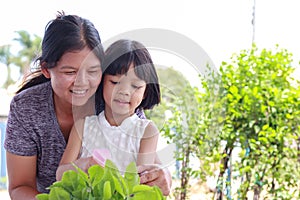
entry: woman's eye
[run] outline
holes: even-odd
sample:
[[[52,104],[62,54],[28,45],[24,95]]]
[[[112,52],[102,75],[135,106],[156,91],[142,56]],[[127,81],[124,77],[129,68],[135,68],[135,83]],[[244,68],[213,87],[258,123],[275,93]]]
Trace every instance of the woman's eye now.
[[[63,72],[68,75],[72,75],[76,74],[76,71],[65,71],[67,72]]]
[[[87,73],[94,74],[99,72],[99,70],[90,70],[92,71],[87,71],[89,72]]]
[[[88,74],[92,76],[97,76],[98,75],[97,71],[89,71]]]

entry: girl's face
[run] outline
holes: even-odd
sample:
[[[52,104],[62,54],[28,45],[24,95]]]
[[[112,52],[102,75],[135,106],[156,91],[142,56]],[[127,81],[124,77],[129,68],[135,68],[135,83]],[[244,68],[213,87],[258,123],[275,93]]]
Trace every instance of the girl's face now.
[[[68,52],[63,55],[54,68],[50,69],[43,69],[42,72],[47,78],[51,78],[51,82],[54,93],[54,101],[56,105],[58,104],[65,106],[71,106],[69,105],[79,106],[84,105],[96,92],[97,88],[101,81],[102,71],[100,66],[100,62],[94,53],[92,53],[90,49],[84,48],[83,50],[72,52]]]
[[[146,88],[146,82],[143,80],[137,77],[135,73],[133,64],[132,63],[127,73],[128,74],[118,75],[105,75],[104,79],[103,88],[103,95],[105,103],[105,112],[112,117],[126,117],[130,116],[135,113],[135,109],[139,106],[142,101],[144,97],[144,93]]]

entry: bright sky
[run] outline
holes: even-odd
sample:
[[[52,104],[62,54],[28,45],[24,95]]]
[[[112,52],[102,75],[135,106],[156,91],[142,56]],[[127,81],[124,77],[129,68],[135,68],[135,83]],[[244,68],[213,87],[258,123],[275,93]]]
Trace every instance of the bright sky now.
[[[138,29],[150,28],[157,29],[165,29],[184,36],[201,47],[208,56],[217,67],[224,61],[228,61],[233,53],[239,52],[242,49],[250,48],[252,40],[252,24],[251,24],[254,0],[190,0],[186,1],[178,0],[153,0],[149,1],[133,0],[124,1],[118,0],[103,1],[95,0],[45,0],[41,1],[29,0],[24,1],[14,0],[7,0],[0,7],[1,30],[0,45],[12,43],[12,39],[16,36],[14,31],[25,30],[32,34],[36,34],[42,37],[46,23],[50,20],[54,18],[57,12],[63,10],[68,14],[76,14],[89,19],[95,24],[99,31],[103,42],[109,41],[114,37],[120,34]],[[274,48],[276,43],[282,47],[286,48],[295,55],[294,59],[298,62],[300,59],[300,35],[299,24],[300,14],[299,10],[300,4],[300,0],[256,0],[256,16],[255,41],[259,48]],[[167,66],[172,66],[179,69],[193,81],[197,75],[197,72],[187,59],[183,59],[177,52],[161,51],[154,49],[151,53],[155,63]],[[6,73],[6,68],[0,65],[0,85],[4,81]],[[173,41],[174,45],[180,47],[184,44]]]

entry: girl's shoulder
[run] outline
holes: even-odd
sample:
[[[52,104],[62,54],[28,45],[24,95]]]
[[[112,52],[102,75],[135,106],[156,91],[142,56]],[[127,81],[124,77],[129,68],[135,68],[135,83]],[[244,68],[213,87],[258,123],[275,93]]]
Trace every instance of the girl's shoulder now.
[[[149,121],[145,129],[144,136],[145,137],[151,137],[157,135],[159,135],[159,130],[154,122],[149,120]]]

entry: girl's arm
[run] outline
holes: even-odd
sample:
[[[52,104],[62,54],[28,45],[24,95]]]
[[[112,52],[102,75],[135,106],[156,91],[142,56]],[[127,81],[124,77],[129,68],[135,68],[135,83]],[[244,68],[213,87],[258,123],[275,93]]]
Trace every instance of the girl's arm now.
[[[156,153],[157,144],[158,140],[159,132],[155,124],[151,122],[146,129],[143,139],[141,140],[140,149],[137,162],[138,170],[139,175],[140,173],[140,183],[152,186],[156,185],[161,189],[162,193],[166,196],[170,194],[172,183],[172,178],[170,172],[167,167],[163,167]]]
[[[71,163],[73,162],[79,167],[83,169],[86,169],[87,165],[89,165],[89,158],[81,159],[77,160],[78,156],[79,155],[82,143],[83,132],[84,126],[84,119],[79,119],[81,120],[76,121],[73,126],[71,130],[66,148],[62,157],[58,168],[56,172],[56,179],[59,180],[61,179],[63,173],[68,170],[75,170],[75,169]]]
[[[157,144],[159,135],[159,131],[155,124],[152,122],[150,122],[146,128],[144,133],[143,137],[140,142],[140,147],[138,156],[137,161],[137,166],[147,164],[153,164],[155,163]]]

